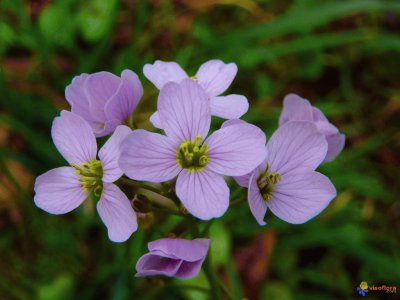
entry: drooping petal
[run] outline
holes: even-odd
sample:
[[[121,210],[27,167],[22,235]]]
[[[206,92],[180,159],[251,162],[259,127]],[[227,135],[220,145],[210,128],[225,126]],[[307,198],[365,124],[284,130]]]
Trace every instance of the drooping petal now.
[[[199,260],[205,257],[208,251],[210,243],[210,239],[199,239],[189,240],[177,238],[163,238],[149,243],[147,248],[151,251],[157,250],[162,252],[168,257],[173,257],[187,261],[192,262]]]
[[[98,155],[103,165],[103,181],[106,182],[111,183],[115,181],[123,175],[123,171],[119,168],[118,162],[120,155],[120,143],[133,131],[128,127],[123,125],[119,125],[116,129],[112,136],[108,140],[99,151]]]
[[[129,118],[136,107],[139,101],[143,94],[143,88],[141,83],[136,73],[135,73],[130,70],[124,70],[121,75],[121,80],[118,88],[116,92],[108,101],[105,106],[105,112],[107,119],[116,119],[121,121],[125,121]]]
[[[136,267],[137,274],[135,274],[135,277],[140,277],[162,275],[172,277],[174,276],[180,267],[183,261],[179,259],[175,259],[166,257],[165,258],[159,250],[154,252],[148,253],[142,256],[137,262]]]
[[[276,132],[272,136],[267,144],[268,162],[271,170],[283,175],[288,172],[300,169],[312,171],[316,169],[323,160],[327,152],[327,143],[323,134],[318,131],[316,126],[310,122],[299,122],[295,121],[286,123],[278,128]]]
[[[134,131],[125,138],[121,145],[121,153],[119,161],[119,165],[123,172],[130,178],[136,180],[142,180],[154,182],[163,182],[172,179],[178,174],[181,169],[177,164],[176,155],[177,146],[172,145],[168,137],[158,134],[139,129]]]
[[[280,116],[279,123],[280,126],[290,121],[308,121],[313,122],[313,112],[312,107],[309,101],[295,94],[287,94],[284,99],[284,105],[283,110]]]
[[[224,127],[214,132],[205,142],[208,146],[209,164],[208,162],[207,168],[219,174],[231,176],[242,176],[252,171],[265,159],[266,151],[265,146],[266,138],[264,133],[257,127],[248,123],[243,123]]]
[[[182,279],[188,279],[193,278],[199,274],[202,265],[205,259],[205,256],[203,259],[193,262],[191,262],[183,261],[179,268],[174,277]]]
[[[230,94],[232,95],[215,97],[210,99],[211,109],[211,113],[212,115],[227,119],[238,119],[248,111],[249,105],[247,98],[241,95]]]
[[[125,242],[131,235],[131,234],[137,230],[137,217],[127,197],[116,185],[105,183],[103,186],[103,192],[100,200],[97,204],[97,210],[101,218],[108,230],[109,239],[114,242]]]
[[[237,73],[237,67],[235,63],[230,63],[226,64],[220,60],[211,60],[201,65],[198,71],[195,76],[202,87],[210,98],[217,96],[221,94],[228,89]]]
[[[282,177],[273,192],[273,197],[267,204],[271,211],[279,218],[289,223],[298,224],[306,222],[320,213],[330,202],[336,195],[336,191],[335,188],[327,177],[315,171],[311,171],[307,172],[291,172]]]
[[[105,113],[105,106],[108,101],[117,91],[120,84],[121,79],[117,76],[113,74],[108,72],[103,71],[97,73],[91,74],[85,81],[84,88],[85,94],[89,102],[90,113],[94,119],[102,123],[107,119]]]
[[[265,215],[267,210],[267,204],[263,199],[257,184],[258,174],[259,176],[258,171],[254,172],[250,178],[248,185],[248,201],[250,209],[257,222],[262,226],[266,224],[264,220]]]
[[[61,116],[54,119],[51,132],[53,141],[58,150],[69,163],[79,165],[84,162],[89,162],[94,159],[96,159],[97,147],[96,140],[91,128],[85,120],[79,116],[67,111],[62,111]]]
[[[157,128],[162,129],[161,120],[160,122],[158,111],[154,112],[150,117],[150,121],[155,128]]]
[[[193,80],[185,79],[179,84],[171,82],[166,84],[160,91],[158,102],[158,112],[162,127],[165,131],[168,137],[173,138],[176,142],[181,142],[185,140],[194,140],[196,136],[200,134],[204,139],[210,128],[211,117],[209,100],[203,90]]]
[[[90,113],[89,106],[89,102],[84,91],[84,86],[85,80],[91,75],[83,73],[81,75],[74,77],[70,85],[67,86],[65,90],[65,96],[67,100],[71,106],[71,112],[81,116],[82,117],[87,120],[92,120],[92,117]]]
[[[328,144],[328,150],[325,158],[323,162],[329,162],[336,158],[339,153],[343,150],[345,143],[345,135],[343,134],[338,134],[329,136],[326,137]]]
[[[208,220],[212,218],[217,218],[223,215],[229,206],[229,189],[223,177],[210,171],[206,170],[199,172],[189,172],[185,170],[182,170],[178,177],[176,185],[176,192],[178,197],[189,212],[196,217],[203,220]]]
[[[76,173],[74,168],[70,167],[60,167],[51,170],[37,177],[34,188],[35,192],[34,201],[37,206],[47,212],[53,214],[65,214],[77,208],[88,196],[84,191],[78,175]]]
[[[179,83],[180,82],[188,77],[186,73],[177,63],[173,62],[166,62],[157,60],[152,64],[146,64],[143,69],[143,72],[147,79],[151,81],[158,89],[161,89],[166,83],[171,82],[175,82]]]

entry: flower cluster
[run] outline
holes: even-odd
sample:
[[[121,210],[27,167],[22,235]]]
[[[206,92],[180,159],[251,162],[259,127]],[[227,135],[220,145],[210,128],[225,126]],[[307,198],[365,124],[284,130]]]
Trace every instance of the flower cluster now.
[[[77,75],[66,89],[65,96],[71,107],[71,112],[62,111],[60,116],[55,118],[52,127],[52,137],[55,145],[70,167],[60,167],[47,172],[36,179],[34,200],[37,206],[50,214],[62,214],[70,212],[87,199],[96,199],[98,214],[107,228],[110,241],[125,242],[138,227],[137,218],[143,214],[121,189],[125,184],[140,187],[163,183],[172,193],[171,201],[198,219],[205,220],[221,217],[229,207],[230,191],[226,181],[227,177],[232,177],[240,186],[247,188],[250,211],[259,225],[265,225],[264,217],[268,208],[280,219],[296,224],[306,222],[320,213],[336,195],[336,191],[330,180],[322,174],[315,171],[320,164],[333,160],[343,149],[345,138],[327,119],[320,110],[312,106],[309,101],[292,94],[285,97],[283,110],[279,122],[279,127],[267,143],[265,133],[256,126],[239,119],[248,109],[249,105],[246,97],[234,94],[221,96],[229,87],[238,71],[234,63],[226,64],[219,60],[212,60],[203,64],[194,76],[190,77],[177,63],[157,61],[153,64],[144,66],[144,75],[160,90],[157,103],[157,110],[150,119],[154,127],[163,130],[163,134],[128,127],[129,121],[143,93],[143,89],[138,77],[134,72],[125,69],[119,77],[107,72]],[[181,278],[190,278],[197,275],[208,251],[210,240],[199,236],[192,240],[177,238],[165,238],[148,243],[149,253],[144,255],[137,263],[137,276],[163,275]],[[211,130],[211,116],[227,119],[218,130]],[[101,137],[111,135],[97,154],[96,137]]]

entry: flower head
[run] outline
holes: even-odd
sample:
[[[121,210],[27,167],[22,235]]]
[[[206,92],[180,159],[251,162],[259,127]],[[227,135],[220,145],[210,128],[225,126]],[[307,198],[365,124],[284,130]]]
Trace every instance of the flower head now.
[[[323,134],[318,131],[316,126],[310,122],[300,122],[294,121],[283,125],[273,134],[266,147],[267,151],[266,159],[253,171],[241,177],[235,178],[240,185],[248,188],[248,200],[251,212],[260,225],[265,225],[264,217],[268,208],[281,219],[294,224],[303,223],[318,215],[336,195],[336,190],[328,178],[318,172],[314,171],[323,160],[327,151],[327,143]]]
[[[321,133],[323,133],[328,143],[328,149],[323,162],[327,162],[331,161],[343,150],[345,142],[345,135],[339,133],[339,130],[332,124],[328,120],[319,109],[311,105],[309,101],[294,94],[289,94],[284,99],[284,107],[280,117],[279,124],[280,126],[290,121],[306,121],[313,122]]]
[[[216,217],[220,217],[226,210],[229,204],[229,190],[223,176],[240,176],[249,172],[262,162],[265,156],[265,135],[259,128],[244,122],[236,123],[219,129],[206,138],[210,128],[211,114],[207,96],[199,85],[190,79],[186,79],[179,83],[170,82],[163,87],[160,93],[158,101],[158,110],[161,124],[167,136],[136,129],[125,139],[121,146],[120,166],[126,175],[135,180],[142,180],[154,182],[161,182],[170,180],[178,176],[176,184],[176,193],[188,211],[195,216],[205,220]]]
[[[210,239],[196,239],[192,240],[163,238],[149,243],[148,248],[150,252],[142,256],[136,264],[137,277],[161,275],[185,279],[193,278],[199,273],[201,266],[207,254],[210,243]]]
[[[211,114],[226,119],[237,119],[247,112],[249,105],[245,96],[233,94],[225,96],[218,96],[226,91],[231,84],[237,72],[237,67],[235,63],[230,63],[226,64],[220,60],[210,60],[200,66],[197,72],[191,79],[200,85],[210,100]],[[174,82],[179,83],[190,77],[185,72],[176,62],[166,62],[157,60],[154,64],[146,64],[143,70],[144,74],[157,88],[161,90],[163,86],[169,82]],[[160,122],[158,112],[155,112],[150,119],[154,126],[158,128],[162,128]]]
[[[90,74],[82,74],[75,77],[65,91],[66,100],[71,104],[71,111],[85,119],[90,125],[95,135],[98,137],[104,136],[113,132],[117,126],[122,124],[129,118],[136,107],[143,93],[143,88],[137,75],[133,72],[129,70],[124,70],[120,77],[108,72],[101,72]]]
[[[55,118],[52,127],[52,135],[53,141],[59,151],[68,162],[71,167],[60,167],[49,171],[36,178],[34,202],[38,207],[51,214],[62,214],[67,213],[78,207],[92,193],[100,199],[97,205],[97,211],[108,229],[109,238],[116,242],[124,242],[137,228],[136,215],[131,206],[129,201],[125,195],[113,182],[123,175],[118,165],[119,150],[120,142],[132,131],[127,127],[122,125],[117,127],[114,133],[100,150],[96,158],[97,146],[95,137],[88,123],[79,116],[63,110],[60,117]]]

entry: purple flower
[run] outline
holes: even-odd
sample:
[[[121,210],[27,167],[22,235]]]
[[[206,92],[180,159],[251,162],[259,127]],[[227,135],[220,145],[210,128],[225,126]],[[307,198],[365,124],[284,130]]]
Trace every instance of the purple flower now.
[[[52,135],[53,141],[59,151],[72,167],[55,168],[43,174],[36,179],[34,201],[38,207],[51,214],[62,214],[67,213],[78,207],[92,193],[101,199],[97,204],[97,210],[101,218],[107,227],[110,240],[117,242],[122,242],[128,239],[137,228],[136,214],[133,210],[127,197],[113,182],[123,175],[117,163],[119,155],[119,146],[121,142],[131,131],[128,127],[122,125],[117,127],[114,133],[99,151],[98,155],[100,160],[96,159],[97,146],[95,137],[88,123],[79,116],[63,110],[60,117],[55,118],[52,127]]]
[[[71,111],[85,119],[91,126],[96,137],[104,136],[113,132],[117,126],[122,124],[129,118],[136,107],[143,93],[143,88],[137,75],[133,72],[129,70],[124,70],[121,75],[121,78],[109,72],[100,72],[92,74],[82,74],[75,77],[65,91],[65,95],[67,100],[71,106]]]
[[[262,162],[265,156],[265,135],[259,128],[245,122],[228,126],[216,131],[209,137],[205,139],[209,131],[211,119],[210,108],[207,97],[202,88],[192,80],[186,79],[179,84],[171,82],[165,85],[161,90],[158,101],[158,110],[162,127],[166,131],[166,136],[142,130],[135,130],[127,137],[121,145],[120,165],[125,174],[132,179],[154,182],[161,182],[170,180],[178,176],[176,184],[176,193],[188,211],[195,216],[204,220],[222,216],[229,206],[229,189],[222,175],[240,176],[249,172]]]
[[[192,240],[163,238],[149,243],[148,248],[150,252],[142,256],[136,264],[137,277],[162,275],[184,279],[194,278],[199,272],[202,264],[207,254],[210,243],[210,239],[196,239]]]
[[[345,142],[345,135],[339,133],[339,130],[332,124],[328,120],[318,108],[311,106],[309,101],[294,94],[290,94],[284,97],[284,107],[280,117],[279,124],[280,126],[290,121],[309,121],[314,123],[317,127],[319,131],[323,133],[328,143],[328,150],[323,162],[327,162],[331,161],[343,150]]]
[[[293,121],[283,125],[273,134],[266,147],[267,151],[266,158],[256,169],[245,176],[235,178],[239,185],[248,188],[248,200],[251,211],[257,221],[261,226],[266,224],[263,220],[268,207],[277,217],[287,222],[297,224],[306,222],[320,213],[336,195],[336,190],[327,177],[315,171],[326,155],[328,145],[323,135],[313,123]]]
[[[218,96],[226,91],[231,84],[237,72],[237,67],[235,63],[226,64],[220,60],[211,60],[201,65],[195,76],[190,77],[201,86],[210,100],[211,110],[211,115],[217,116],[226,119],[237,119],[247,112],[249,105],[245,96],[233,94],[225,96]],[[157,60],[154,64],[146,64],[143,70],[144,74],[160,91],[164,85],[169,82],[174,82],[179,83],[185,79],[189,78],[185,71],[175,62],[166,62]],[[158,111],[151,116],[150,120],[156,128],[162,128],[159,119]]]

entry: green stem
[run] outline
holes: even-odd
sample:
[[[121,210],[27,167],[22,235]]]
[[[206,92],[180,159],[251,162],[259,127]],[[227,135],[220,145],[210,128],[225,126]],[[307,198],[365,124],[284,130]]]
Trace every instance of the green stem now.
[[[209,252],[203,264],[203,269],[208,280],[210,285],[211,291],[211,298],[217,300],[221,299],[221,292],[216,279],[216,275],[213,272],[211,264],[211,256]]]
[[[160,193],[162,190],[161,190],[155,185],[154,185],[147,183],[134,181],[126,178],[121,178],[116,182],[124,185],[131,186],[137,188],[143,188],[152,191],[156,193]]]

